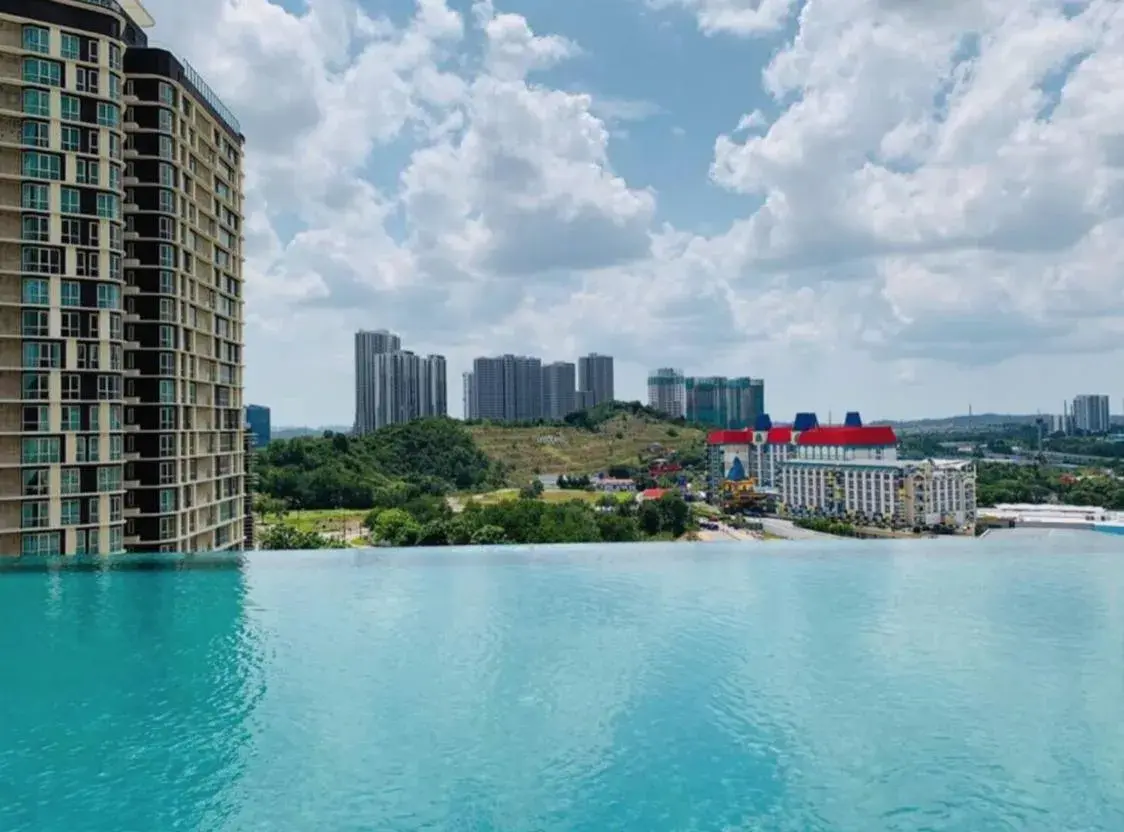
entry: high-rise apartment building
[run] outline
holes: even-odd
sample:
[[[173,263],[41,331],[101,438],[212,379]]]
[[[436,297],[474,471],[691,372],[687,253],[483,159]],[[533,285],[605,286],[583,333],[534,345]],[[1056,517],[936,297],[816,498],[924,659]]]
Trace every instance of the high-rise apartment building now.
[[[386,426],[425,417],[447,415],[447,383],[445,358],[439,355],[419,356],[410,351],[402,350],[400,337],[384,330],[356,332],[355,339],[356,405],[355,433],[368,433]]]
[[[605,402],[613,401],[615,396],[614,383],[614,364],[613,357],[593,353],[579,358],[578,363],[578,382],[577,389],[589,394],[583,398],[584,407],[592,407]]]
[[[762,380],[745,377],[739,378],[716,377],[689,377],[685,379],[685,416],[688,421],[718,428],[739,429],[753,426],[758,416],[764,413],[764,384]]]
[[[0,554],[110,553],[131,550],[194,551],[242,547],[245,485],[242,408],[242,138],[237,121],[194,71],[166,50],[149,49],[142,27],[153,22],[136,0],[0,0],[0,174],[0,323],[0,427]]]
[[[648,403],[650,407],[674,418],[684,417],[686,413],[686,380],[682,371],[674,368],[660,368],[648,376]]]
[[[1111,430],[1109,396],[1098,394],[1083,394],[1075,397],[1072,406],[1072,418],[1074,429],[1087,434],[1105,434]]]
[[[576,391],[575,364],[567,362],[556,362],[542,366],[543,417],[550,420],[558,421],[576,410]]]
[[[499,422],[517,422],[536,421],[543,418],[543,370],[540,358],[510,355],[495,357],[482,357],[474,360],[472,374],[472,396],[474,403],[474,418]]]

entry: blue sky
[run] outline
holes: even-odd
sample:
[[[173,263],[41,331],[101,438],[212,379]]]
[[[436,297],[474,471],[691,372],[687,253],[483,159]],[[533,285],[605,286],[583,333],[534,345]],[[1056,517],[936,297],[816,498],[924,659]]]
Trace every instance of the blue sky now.
[[[861,410],[868,418],[934,415],[967,410],[1052,411],[1078,392],[1104,392],[1119,401],[1124,282],[1124,91],[1118,83],[1124,7],[1113,0],[967,0],[927,6],[895,0],[470,0],[198,0],[189,7],[169,0],[148,0],[157,23],[154,38],[187,56],[242,119],[247,135],[247,399],[273,406],[278,424],[347,424],[354,410],[350,339],[357,328],[392,328],[414,349],[449,356],[451,412],[460,414],[459,374],[478,355],[514,352],[571,360],[590,350],[617,356],[618,396],[642,399],[648,370],[671,364],[694,374],[763,375],[773,413]]]

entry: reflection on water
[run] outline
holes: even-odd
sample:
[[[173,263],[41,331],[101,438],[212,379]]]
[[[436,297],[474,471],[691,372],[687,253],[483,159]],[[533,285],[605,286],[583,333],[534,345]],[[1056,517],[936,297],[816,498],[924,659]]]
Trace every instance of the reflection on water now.
[[[1016,545],[918,543],[569,547],[354,553],[258,554],[222,570],[0,573],[0,656],[4,661],[4,696],[0,698],[0,830],[476,830],[592,832],[607,830],[974,830],[1124,830],[1124,546],[1101,544],[1067,548],[1022,540]]]

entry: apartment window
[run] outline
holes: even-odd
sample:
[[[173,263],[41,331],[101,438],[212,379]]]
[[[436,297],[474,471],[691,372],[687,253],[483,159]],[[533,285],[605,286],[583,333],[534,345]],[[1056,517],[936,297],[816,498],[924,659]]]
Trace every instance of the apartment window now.
[[[47,496],[49,489],[49,470],[44,468],[26,469],[22,472],[22,481],[23,485],[22,496]]]
[[[159,101],[174,107],[175,101],[175,92],[171,85],[165,82],[160,82],[158,92]]]
[[[99,346],[95,343],[81,343],[77,345],[77,359],[78,369],[90,370],[97,369],[99,365]]]
[[[87,499],[88,522],[92,524],[100,522],[100,498],[96,497]]]
[[[123,454],[123,440],[121,434],[115,434],[109,436],[109,461],[121,461]]]
[[[120,430],[122,425],[122,407],[119,405],[110,405],[109,409],[110,417],[110,430]]]
[[[62,68],[59,62],[36,58],[24,58],[22,66],[22,80],[26,83],[53,86],[61,86]]]
[[[175,172],[171,165],[164,163],[159,163],[158,170],[159,184],[169,187],[175,187]]]
[[[121,390],[120,383],[122,379],[118,376],[99,375],[97,378],[97,398],[100,400],[106,400],[120,398]]]
[[[172,407],[159,407],[159,429],[167,431],[175,430],[175,409]]]
[[[117,250],[122,248],[122,231],[121,226],[113,223],[109,224],[109,245],[110,249]]]
[[[60,210],[64,213],[81,213],[81,202],[80,193],[77,188],[63,187],[60,190]]]
[[[111,73],[108,76],[108,89],[109,97],[115,101],[120,101],[121,97],[121,82],[119,77]]]
[[[23,406],[21,429],[25,432],[45,432],[49,430],[49,406],[43,405]]]
[[[99,70],[90,68],[78,67],[76,74],[76,83],[75,87],[77,91],[93,94],[99,93]]]
[[[21,126],[21,135],[20,144],[27,146],[45,148],[49,148],[49,127],[48,123],[39,121],[25,120]]]
[[[77,121],[81,121],[81,108],[80,99],[74,95],[62,94],[60,100],[61,104],[60,117],[64,120]]]
[[[50,274],[61,274],[61,252],[57,249],[32,246],[23,246],[21,250],[22,271],[29,273]]]
[[[109,133],[109,153],[111,158],[120,161],[122,158],[121,138],[115,133]]]
[[[109,187],[113,190],[120,190],[121,186],[121,170],[119,166],[111,164],[108,167],[109,174],[108,181]]]
[[[98,532],[95,530],[78,529],[75,533],[75,546],[74,553],[78,555],[97,554],[97,538]]]
[[[87,131],[88,146],[86,152],[90,154],[99,154],[100,138],[100,131],[95,128]]]
[[[101,405],[97,404],[87,406],[87,410],[89,419],[89,430],[96,431],[100,429],[100,411]]]
[[[112,339],[121,340],[122,336],[122,318],[120,314],[111,313],[109,316],[109,337]]]
[[[31,178],[57,180],[61,179],[61,157],[57,155],[32,151],[22,153],[22,172],[23,176]]]
[[[167,217],[158,217],[158,237],[165,240],[174,240],[174,224],[172,219]]]
[[[171,160],[173,157],[173,146],[172,139],[166,136],[159,136],[158,155],[162,158]]]
[[[67,495],[80,493],[80,476],[79,469],[75,468],[62,468],[60,471],[60,490],[62,495]]]
[[[161,132],[168,133],[174,132],[174,120],[171,112],[162,108],[158,110],[158,128]]]
[[[100,222],[96,221],[90,221],[87,226],[88,238],[88,245],[92,246],[96,246],[99,244],[100,234]]]
[[[94,436],[78,436],[75,443],[76,451],[76,461],[81,463],[90,462],[95,462],[99,460],[99,453],[98,438]]]
[[[73,307],[81,305],[81,284],[75,281],[64,281],[61,282],[61,305]]]
[[[115,253],[111,253],[109,259],[109,276],[111,279],[118,280],[122,280],[122,259],[120,255]]]
[[[22,375],[21,384],[22,398],[26,400],[36,401],[45,400],[49,397],[49,375],[45,374],[31,373],[26,373]]]
[[[64,124],[61,128],[61,142],[62,150],[70,152],[76,152],[80,151],[81,145],[81,134],[79,128]]]
[[[61,239],[63,244],[72,245],[77,245],[81,243],[81,221],[73,218],[63,218],[61,221]]]
[[[66,338],[81,337],[80,316],[79,312],[69,311],[63,311],[60,313],[61,325],[61,337]]]
[[[120,71],[122,68],[122,49],[116,44],[111,43],[109,46],[109,64],[110,68]]]
[[[174,375],[175,371],[175,356],[171,353],[159,353],[159,373],[162,375]]]
[[[81,389],[80,378],[77,374],[68,373],[62,375],[60,381],[60,390],[62,399],[68,401],[73,401],[81,399]]]
[[[44,211],[49,210],[49,186],[41,184],[29,183],[23,183],[21,190],[21,207],[25,209]]]
[[[49,521],[48,506],[48,502],[44,501],[37,501],[33,502],[23,502],[21,509],[21,528],[39,528],[48,526]]]
[[[50,116],[50,93],[44,90],[34,89],[24,89],[22,99],[22,110],[25,114],[37,116]]]
[[[35,215],[23,215],[21,222],[21,239],[25,241],[36,242],[49,242],[49,218],[45,216]]]
[[[175,197],[172,191],[164,190],[158,191],[158,203],[160,212],[175,214]]]
[[[52,342],[38,342],[30,341],[23,344],[23,366],[30,369],[44,369],[57,368],[59,364],[59,344]]]
[[[175,278],[173,272],[162,269],[159,273],[159,292],[163,294],[175,294]]]
[[[98,102],[97,107],[97,125],[116,128],[120,122],[120,108],[115,104],[104,102]]]
[[[121,486],[121,467],[101,467],[97,469],[97,479],[98,491],[101,492],[120,490]]]
[[[159,320],[163,322],[174,322],[175,318],[175,303],[172,299],[166,298],[161,298],[159,302]]]
[[[120,214],[118,198],[116,195],[104,193],[98,193],[96,197],[97,216],[110,219],[118,219]]]
[[[174,333],[174,327],[167,325],[161,325],[158,330],[158,345],[162,348],[174,348],[175,344]]]
[[[175,247],[168,245],[159,245],[159,265],[163,267],[175,267]]]
[[[163,379],[159,383],[159,402],[163,404],[172,404],[175,400],[175,384],[173,380]]]
[[[63,500],[61,503],[61,524],[65,526],[70,526],[79,525],[81,521],[81,504],[79,500],[74,499],[70,500]]]
[[[159,509],[160,513],[171,513],[176,511],[176,489],[172,488],[161,489],[159,493]]]
[[[80,184],[98,185],[100,178],[100,166],[98,162],[92,160],[82,159],[76,160],[75,175],[76,181]]]
[[[21,463],[26,464],[51,464],[60,462],[60,443],[58,437],[26,437],[21,440]]]
[[[97,284],[97,307],[103,309],[116,309],[120,308],[120,299],[119,288],[116,284],[102,283]]]
[[[45,54],[50,54],[50,34],[47,28],[32,26],[24,26],[22,34],[23,36],[23,50]]]
[[[175,524],[176,517],[161,517],[159,521],[159,535],[160,539],[170,539],[176,537]]]
[[[81,55],[80,44],[81,46],[80,38],[76,35],[64,32],[61,35],[61,57],[67,60],[79,60]]]
[[[63,405],[61,408],[61,425],[60,429],[64,431],[81,431],[81,408],[77,405]]]
[[[61,554],[61,536],[57,531],[48,533],[26,534],[21,535],[21,554],[26,557],[47,557]]]
[[[111,554],[118,554],[124,552],[124,546],[123,539],[124,535],[122,527],[118,526],[112,526],[109,530],[109,550]]]
[[[49,313],[45,310],[23,310],[21,315],[22,319],[21,334],[24,336],[40,337],[47,336],[49,331]]]
[[[99,256],[97,252],[77,251],[76,263],[77,275],[80,277],[95,277],[99,276],[100,270]]]

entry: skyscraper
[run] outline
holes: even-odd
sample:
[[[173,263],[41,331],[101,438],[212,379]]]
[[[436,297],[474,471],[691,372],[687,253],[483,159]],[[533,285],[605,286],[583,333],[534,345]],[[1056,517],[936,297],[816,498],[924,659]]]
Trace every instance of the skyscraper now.
[[[447,392],[446,363],[443,356],[431,355],[423,358],[410,351],[401,350],[401,337],[385,330],[357,332],[355,338],[356,411],[354,431],[359,434],[368,433],[383,427],[429,416],[443,416],[447,414]]]
[[[737,378],[727,378],[723,376],[709,377],[686,377],[685,382],[685,416],[688,421],[720,428],[734,429],[752,427],[758,416],[764,413],[764,385],[762,380],[745,377]]]
[[[1110,407],[1108,395],[1094,394],[1082,394],[1074,398],[1072,408],[1072,417],[1075,430],[1089,434],[1104,434],[1110,432]]]
[[[0,108],[19,111],[23,117],[0,116],[21,148],[0,147],[0,169],[18,171],[17,180],[0,183],[0,224],[17,243],[0,243],[0,267],[12,291],[0,295],[13,314],[0,318],[10,370],[0,370],[0,422],[11,425],[1,458],[14,469],[0,479],[0,553],[36,555],[150,550],[183,551],[241,547],[245,488],[242,407],[242,143],[238,122],[192,68],[165,50],[148,48],[143,28],[154,23],[139,3],[26,0],[1,5],[0,42],[9,54],[0,64]]]
[[[539,358],[509,355],[495,357],[482,357],[474,360],[472,375],[472,390],[475,403],[475,418],[500,422],[519,422],[540,420],[543,415],[543,377],[542,364]]]
[[[266,447],[271,440],[271,413],[269,407],[251,404],[245,407],[246,415],[245,419],[248,430],[252,438],[252,447],[256,449]]]
[[[661,368],[650,374],[648,380],[648,403],[650,407],[674,418],[684,417],[686,413],[686,380],[682,371],[672,368]]]
[[[558,421],[576,410],[575,364],[567,362],[556,362],[542,366],[543,418]]]
[[[478,419],[477,411],[474,376],[473,372],[469,371],[462,374],[462,394],[463,418],[466,420]]]
[[[614,400],[615,395],[614,384],[614,362],[612,357],[593,353],[578,359],[578,390],[588,392],[588,396],[584,397],[584,404],[589,407]]]

